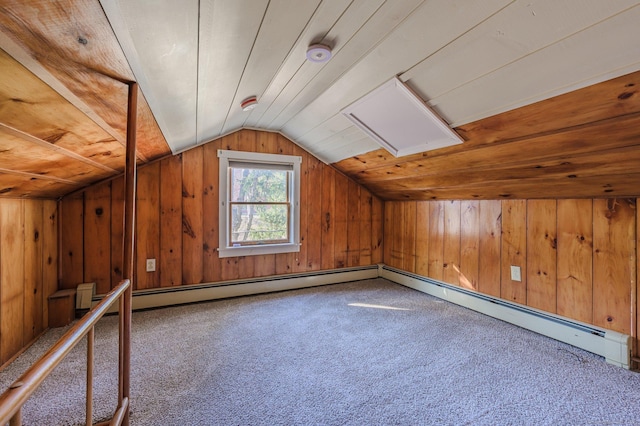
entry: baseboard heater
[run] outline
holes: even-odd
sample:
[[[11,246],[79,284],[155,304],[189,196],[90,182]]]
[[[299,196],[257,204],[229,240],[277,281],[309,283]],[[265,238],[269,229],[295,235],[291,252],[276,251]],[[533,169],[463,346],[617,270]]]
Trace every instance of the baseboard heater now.
[[[563,317],[497,298],[467,290],[463,288],[379,264],[379,276],[394,282],[450,302],[555,339],[604,357],[607,363],[629,369],[631,360],[631,340],[630,336],[613,331],[599,328]]]
[[[296,289],[368,279],[378,277],[378,265],[346,268],[305,273],[234,280],[219,282],[140,290],[134,291],[132,297],[132,310],[138,310],[162,307],[234,297]],[[114,304],[109,312],[114,313],[118,311],[118,304]],[[103,295],[93,297],[93,304],[97,303]]]

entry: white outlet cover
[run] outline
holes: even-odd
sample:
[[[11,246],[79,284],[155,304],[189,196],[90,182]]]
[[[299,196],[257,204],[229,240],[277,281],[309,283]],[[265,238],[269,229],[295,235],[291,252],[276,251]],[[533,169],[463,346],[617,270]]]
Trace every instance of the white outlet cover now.
[[[146,262],[146,271],[149,272],[155,272],[156,270],[156,259],[147,259]]]
[[[513,266],[513,265],[509,268],[511,268],[511,280],[521,282],[521,268],[518,266]]]

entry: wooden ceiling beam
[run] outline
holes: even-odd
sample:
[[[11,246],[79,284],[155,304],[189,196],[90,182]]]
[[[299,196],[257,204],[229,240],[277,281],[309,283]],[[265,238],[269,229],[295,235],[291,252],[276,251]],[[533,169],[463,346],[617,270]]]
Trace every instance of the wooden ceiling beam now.
[[[29,134],[0,122],[0,129],[1,129],[21,139],[44,148],[57,152],[75,160],[79,161],[96,168],[113,174],[119,173],[119,171],[83,156],[74,152],[38,138]]]
[[[0,31],[0,47],[28,70],[40,79],[89,118],[107,133],[124,146],[125,142],[124,137],[105,121],[91,108],[71,91],[38,62],[35,58],[16,43],[6,34]]]
[[[36,179],[47,180],[69,185],[77,186],[82,183],[76,181],[57,177],[49,175],[44,175],[33,173],[15,170],[3,168],[0,167],[0,173],[9,174],[25,177],[31,179]]]

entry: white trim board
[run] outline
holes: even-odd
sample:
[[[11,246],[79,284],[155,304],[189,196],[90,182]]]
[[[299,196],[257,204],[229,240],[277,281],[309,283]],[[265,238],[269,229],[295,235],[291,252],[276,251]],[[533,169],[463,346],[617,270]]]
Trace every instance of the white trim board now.
[[[577,347],[601,356],[605,358],[606,362],[626,369],[630,369],[631,357],[631,336],[612,331],[603,329],[584,323],[504,300],[468,290],[439,281],[417,275],[383,265],[379,265],[379,276],[388,280],[498,319]]]
[[[378,277],[378,265],[348,268],[307,273],[294,274],[248,279],[160,288],[134,291],[132,298],[132,309],[137,310],[155,308],[235,297],[306,288],[310,287],[376,278]],[[114,304],[108,312],[113,313],[118,311],[118,304]],[[105,295],[101,295],[93,298],[94,305]]]

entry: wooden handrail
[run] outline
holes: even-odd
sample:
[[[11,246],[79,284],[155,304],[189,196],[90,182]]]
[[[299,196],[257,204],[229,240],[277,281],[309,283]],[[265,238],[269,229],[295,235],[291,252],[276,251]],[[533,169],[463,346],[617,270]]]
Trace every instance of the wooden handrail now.
[[[112,304],[121,297],[130,286],[130,281],[125,278],[94,307],[75,324],[34,364],[13,383],[0,397],[0,425],[4,425],[20,412],[22,407],[39,386],[53,370],[78,343],[92,330],[95,325],[106,313]]]

